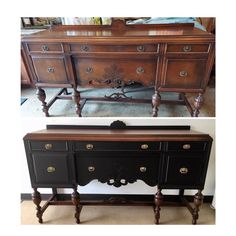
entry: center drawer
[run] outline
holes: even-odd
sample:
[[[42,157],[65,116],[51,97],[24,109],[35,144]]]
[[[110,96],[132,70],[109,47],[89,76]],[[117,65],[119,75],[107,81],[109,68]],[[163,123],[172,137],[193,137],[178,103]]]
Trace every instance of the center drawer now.
[[[134,82],[138,82],[144,85],[153,86],[155,81],[156,76],[157,58],[147,59],[133,59],[131,60],[125,59],[109,58],[111,59],[103,58],[97,58],[95,61],[94,59],[74,57],[75,69],[77,77],[78,82],[80,86],[95,87],[112,87],[114,88],[119,87],[125,84],[129,85]]]
[[[151,186],[155,186],[157,183],[160,165],[161,156],[159,152],[151,151],[147,152],[131,151],[99,151],[93,152],[81,151],[76,153],[76,160],[77,180],[78,184],[83,186],[87,184],[91,181],[96,179],[101,182],[118,187],[134,182],[139,179],[142,180]]]
[[[70,50],[73,52],[82,53],[99,52],[140,52],[138,53],[147,52],[157,52],[159,48],[159,46],[157,45],[145,45],[141,44],[133,45],[97,45],[79,44],[70,44]]]
[[[148,151],[150,150],[155,151],[159,151],[161,148],[161,143],[159,142],[102,142],[92,141],[90,142],[76,142],[74,143],[75,147],[75,151],[98,151],[105,150],[103,151],[116,150],[125,150],[129,151],[133,150],[142,151]]]

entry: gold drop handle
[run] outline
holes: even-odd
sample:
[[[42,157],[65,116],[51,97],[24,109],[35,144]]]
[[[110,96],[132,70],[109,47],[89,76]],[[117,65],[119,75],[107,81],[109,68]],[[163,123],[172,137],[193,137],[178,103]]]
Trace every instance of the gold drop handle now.
[[[45,144],[45,146],[44,146],[46,150],[50,150],[53,146],[52,144]]]
[[[95,171],[95,167],[93,166],[89,166],[88,169],[89,172],[94,172]]]
[[[188,172],[188,168],[184,167],[183,167],[179,169],[179,172],[182,174],[187,174]]]
[[[141,149],[145,150],[149,148],[148,144],[142,144],[141,147]]]
[[[189,144],[184,144],[183,147],[183,149],[187,150],[191,148],[191,145]]]
[[[93,149],[93,144],[86,144],[86,149],[90,150]]]
[[[146,172],[147,168],[145,167],[140,167],[140,172],[142,172],[142,173]]]
[[[56,168],[52,166],[48,166],[50,167],[47,167],[47,172],[50,173],[57,171],[56,170]]]

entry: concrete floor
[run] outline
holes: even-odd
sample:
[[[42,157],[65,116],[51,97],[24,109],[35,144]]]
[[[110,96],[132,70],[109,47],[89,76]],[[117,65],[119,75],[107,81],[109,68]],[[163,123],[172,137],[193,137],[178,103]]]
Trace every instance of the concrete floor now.
[[[152,108],[151,104],[136,104],[116,102],[88,101],[85,105],[82,111],[82,116],[85,117],[151,117],[152,113]],[[32,88],[22,88],[21,96],[27,98],[21,107],[21,112],[22,116],[33,117],[44,117],[44,113],[42,111],[41,103],[35,95],[36,89]],[[49,110],[50,117],[76,117],[75,108],[75,103],[71,100],[57,100]],[[199,117],[215,117],[215,89],[212,87],[208,87],[203,97],[204,99],[202,107],[200,111]],[[159,117],[191,117],[186,107],[181,105],[173,105],[161,104],[159,108]],[[81,96],[98,96],[102,97],[113,93],[113,89],[82,89]],[[131,96],[134,98],[146,98],[151,99],[154,90],[147,90],[136,93],[128,93],[127,96]],[[54,96],[59,89],[45,88],[46,96],[46,103]],[[161,93],[162,99],[177,99],[178,94],[174,93]],[[196,94],[187,94],[187,98],[192,106]]]
[[[83,206],[80,217],[81,225],[154,225],[154,215],[153,210],[151,206]],[[49,206],[47,210],[43,213],[43,220],[45,225],[69,225],[76,224],[74,216],[74,206]],[[165,225],[180,225],[191,224],[192,218],[189,212],[186,207],[163,206],[160,213],[161,215],[160,224]],[[35,225],[39,224],[37,219],[36,214],[35,206],[32,201],[23,201],[21,204],[21,224],[26,225],[31,224]],[[197,222],[198,225],[211,225],[215,224],[215,210],[210,207],[209,203],[205,203],[200,207],[199,218]],[[44,201],[40,204],[43,205]]]

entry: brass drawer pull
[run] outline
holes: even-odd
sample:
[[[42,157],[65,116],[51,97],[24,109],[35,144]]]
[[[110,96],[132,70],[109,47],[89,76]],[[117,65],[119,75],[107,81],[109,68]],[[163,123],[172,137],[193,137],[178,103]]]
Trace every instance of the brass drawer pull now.
[[[41,49],[42,47],[42,51],[49,51],[49,47],[46,45],[42,45]]]
[[[95,167],[93,166],[89,166],[88,169],[89,172],[94,172],[95,171]]]
[[[140,167],[140,172],[142,172],[142,173],[146,172],[147,168],[145,167]]]
[[[190,45],[186,45],[183,47],[183,51],[186,52],[190,52],[192,49]]]
[[[47,171],[48,173],[52,173],[56,171],[56,168],[52,166],[48,166],[50,167],[47,167]]]
[[[148,144],[142,144],[141,147],[141,149],[145,150],[149,148]]]
[[[179,74],[180,77],[187,77],[188,76],[188,72],[183,70],[184,71],[180,71]]]
[[[191,148],[191,145],[189,144],[184,144],[183,147],[183,149],[187,150]]]
[[[90,150],[93,149],[93,144],[86,144],[86,149]]]
[[[91,67],[87,67],[86,69],[86,73],[92,73],[93,72],[93,68]]]
[[[183,167],[179,169],[179,172],[182,174],[187,174],[188,172],[188,168],[184,167]]]
[[[49,72],[47,73],[54,73],[54,71],[55,71],[53,67],[48,67],[47,71]]]
[[[80,49],[82,50],[80,51],[85,51],[85,52],[89,51],[89,47],[85,45],[81,45]]]
[[[144,68],[142,67],[137,67],[136,72],[137,74],[141,74],[144,73]]]
[[[137,46],[137,51],[139,52],[143,52],[145,49],[146,48],[142,45],[138,45],[140,46]]]
[[[48,150],[52,149],[53,145],[51,144],[45,144],[45,146],[44,146],[46,150]]]

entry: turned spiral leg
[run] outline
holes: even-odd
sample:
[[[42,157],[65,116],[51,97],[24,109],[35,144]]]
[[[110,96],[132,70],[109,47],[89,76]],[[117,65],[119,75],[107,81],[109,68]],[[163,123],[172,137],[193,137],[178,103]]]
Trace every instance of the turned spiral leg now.
[[[40,207],[41,199],[41,195],[37,190],[37,188],[33,188],[34,192],[32,194],[32,200],[33,202],[36,206],[36,211],[37,209],[36,216],[38,217],[38,221],[39,223],[43,223],[42,216],[43,213],[42,212],[41,205]]]
[[[155,206],[154,210],[155,216],[155,224],[159,224],[160,214],[161,207],[160,209],[160,207],[163,201],[163,196],[161,192],[161,189],[158,189],[157,193],[155,195],[154,200]]]
[[[46,117],[49,117],[48,109],[50,108],[47,107],[47,103],[45,102],[46,98],[46,96],[45,91],[41,88],[37,88],[36,94],[38,99],[41,101],[43,109],[42,110],[45,114]]]
[[[77,191],[77,187],[75,187],[73,192],[71,196],[72,202],[74,204],[75,208],[75,213],[76,223],[79,224],[80,222],[80,214],[82,207],[80,204],[79,206],[80,202],[80,197],[78,192]]]
[[[76,105],[75,104],[76,108],[76,114],[80,117],[81,117],[81,113],[80,100],[80,92],[76,90],[78,89],[74,88],[73,97],[73,99]]]
[[[161,97],[158,91],[155,91],[155,94],[153,94],[152,99],[152,105],[153,107],[152,112],[152,116],[155,117],[158,115],[158,106],[159,106],[161,101]]]
[[[198,117],[199,112],[200,114],[200,110],[203,100],[203,98],[201,93],[200,92],[196,98],[195,96],[194,103],[194,108],[192,116],[194,117]]]
[[[197,194],[195,194],[194,199],[194,206],[192,218],[192,224],[196,224],[197,220],[199,216],[198,211],[199,213],[199,209],[203,202],[203,196],[201,192],[203,190],[198,190]]]

